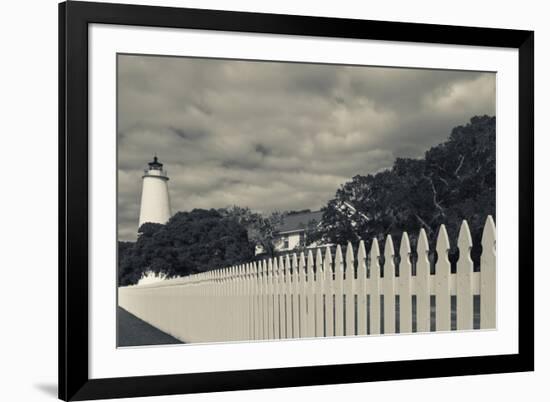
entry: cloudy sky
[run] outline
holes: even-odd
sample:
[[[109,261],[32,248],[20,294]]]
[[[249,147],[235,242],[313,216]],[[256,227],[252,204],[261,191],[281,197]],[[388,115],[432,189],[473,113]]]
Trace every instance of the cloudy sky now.
[[[261,212],[309,208],[318,209],[332,197],[339,186],[356,174],[369,174],[391,166],[396,157],[421,157],[428,148],[445,140],[454,126],[467,123],[472,115],[495,114],[495,77],[493,73],[244,61],[147,56],[120,55],[118,61],[118,171],[119,237],[124,240],[134,240],[136,236],[143,169],[156,153],[168,171],[172,212],[203,208],[214,208],[234,205],[247,206]]]

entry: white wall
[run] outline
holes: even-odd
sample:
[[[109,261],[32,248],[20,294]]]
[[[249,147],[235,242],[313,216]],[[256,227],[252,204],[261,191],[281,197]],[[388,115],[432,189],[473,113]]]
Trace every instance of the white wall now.
[[[293,250],[300,245],[300,232],[291,232],[289,233],[285,233],[281,234],[276,243],[276,249],[280,251],[286,251]],[[285,237],[288,238],[288,247],[284,247],[284,241]]]
[[[300,242],[300,232],[291,232],[289,233],[285,233],[278,236],[274,241],[275,249],[278,251],[289,251],[294,249],[299,246]],[[255,254],[260,254],[265,251],[262,246],[256,245]],[[284,242],[284,237],[288,237],[288,247],[285,247]]]
[[[57,378],[57,121],[57,2],[52,0],[2,2],[0,84],[3,107],[0,141],[2,164],[18,165],[18,174],[4,177],[14,197],[0,196],[1,225],[0,236],[0,266],[4,274],[0,297],[3,330],[0,334],[0,375],[4,380],[0,389],[0,399],[10,401],[34,401],[53,400]],[[545,172],[550,170],[550,161],[545,155],[550,147],[550,122],[547,116],[550,103],[546,96],[550,88],[550,27],[544,1],[534,0],[515,2],[467,0],[450,2],[435,0],[368,2],[351,1],[283,0],[261,2],[250,0],[173,0],[169,1],[145,1],[145,3],[210,8],[392,20],[532,29],[536,29],[536,103],[537,233],[536,312],[538,345],[535,373],[513,374],[285,389],[246,391],[226,393],[134,399],[132,401],[232,401],[239,402],[311,400],[323,401],[368,398],[382,400],[441,401],[444,394],[446,402],[489,400],[501,401],[518,400],[540,401],[548,399],[547,380],[550,376],[550,348],[546,339],[550,336],[548,313],[550,304],[545,287],[550,280],[550,272],[543,256],[547,250],[550,195]],[[17,283],[25,283],[25,293],[10,281],[17,274]]]

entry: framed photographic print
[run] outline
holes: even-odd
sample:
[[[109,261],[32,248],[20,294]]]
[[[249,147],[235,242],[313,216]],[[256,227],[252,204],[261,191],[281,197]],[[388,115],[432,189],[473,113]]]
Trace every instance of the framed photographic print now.
[[[525,371],[534,370],[533,240],[534,32],[527,31],[69,1],[59,5],[60,142],[59,396],[64,401]]]

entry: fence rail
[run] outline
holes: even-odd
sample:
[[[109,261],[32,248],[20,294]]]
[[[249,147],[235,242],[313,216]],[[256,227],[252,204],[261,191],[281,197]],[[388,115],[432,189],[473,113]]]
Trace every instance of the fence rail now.
[[[382,253],[377,238],[373,240],[368,254],[362,240],[355,251],[349,243],[344,249],[338,245],[333,256],[328,247],[323,251],[292,254],[146,285],[119,287],[119,305],[131,313],[163,331],[185,342],[209,342],[297,338],[437,331],[474,329],[474,300],[479,297],[479,327],[485,329],[496,328],[496,231],[493,219],[490,215],[486,220],[481,241],[482,249],[479,272],[474,272],[474,265],[470,256],[472,241],[467,222],[462,222],[457,243],[460,255],[456,267],[456,273],[452,273],[448,255],[450,244],[445,226],[441,225],[435,247],[438,256],[434,274],[430,274],[429,245],[425,231],[421,229],[418,237],[416,271],[413,276],[409,235],[404,231],[397,253],[390,235],[386,236]],[[400,262],[396,276],[396,258]]]

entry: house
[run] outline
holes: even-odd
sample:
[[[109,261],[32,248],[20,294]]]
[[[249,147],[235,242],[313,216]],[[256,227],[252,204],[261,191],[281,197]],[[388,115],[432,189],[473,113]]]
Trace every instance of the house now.
[[[321,211],[305,211],[303,212],[290,213],[284,216],[282,222],[276,228],[276,235],[274,241],[276,251],[281,252],[294,250],[301,247],[305,247],[306,243],[306,230],[311,223],[317,225],[321,223],[323,212]],[[263,248],[258,245],[255,252],[256,254],[260,254],[263,252]]]
[[[275,243],[277,251],[288,251],[300,247],[304,247],[306,244],[305,240],[306,230],[309,224],[319,224],[321,221],[323,213],[322,211],[315,211],[311,212],[306,212],[296,213],[284,216],[283,221],[277,228],[277,232]]]

